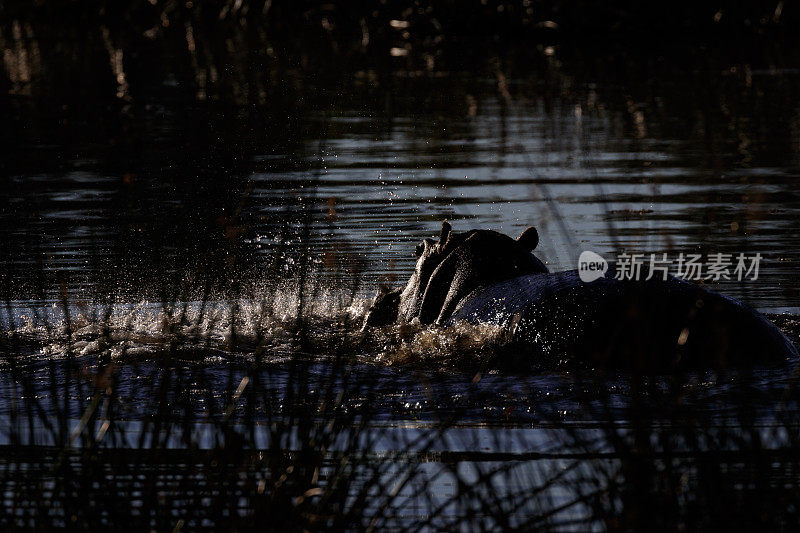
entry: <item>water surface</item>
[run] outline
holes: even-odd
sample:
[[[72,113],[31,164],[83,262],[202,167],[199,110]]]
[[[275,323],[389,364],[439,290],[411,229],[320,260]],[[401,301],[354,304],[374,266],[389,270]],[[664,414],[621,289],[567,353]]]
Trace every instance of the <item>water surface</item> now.
[[[800,80],[795,73],[754,73],[746,83],[731,73],[716,88],[697,86],[685,79],[662,83],[640,101],[620,92],[626,88],[529,77],[509,80],[501,92],[496,79],[482,75],[452,74],[421,79],[391,78],[383,84],[356,81],[345,89],[304,87],[294,96],[296,107],[246,107],[164,100],[99,111],[100,124],[67,108],[52,117],[21,101],[15,103],[17,137],[5,147],[7,162],[0,238],[7,252],[3,261],[14,299],[55,297],[62,282],[78,295],[129,301],[156,299],[166,285],[197,293],[211,272],[229,282],[265,281],[269,265],[281,264],[285,271],[308,249],[322,271],[352,278],[356,269],[365,279],[364,290],[380,281],[400,283],[410,270],[414,242],[437,233],[441,220],[450,220],[456,229],[491,228],[513,235],[534,224],[543,236],[537,253],[555,270],[573,268],[580,250],[590,249],[612,258],[617,252],[761,253],[764,258],[757,282],[722,282],[717,289],[764,309],[795,308],[799,283],[793,265],[798,245],[798,109],[789,95]],[[710,91],[720,102],[718,106],[698,107]]]

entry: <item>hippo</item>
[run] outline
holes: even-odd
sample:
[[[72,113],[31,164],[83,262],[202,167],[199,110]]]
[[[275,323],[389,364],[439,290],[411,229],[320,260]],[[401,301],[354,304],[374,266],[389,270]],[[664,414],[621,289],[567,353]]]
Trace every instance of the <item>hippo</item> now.
[[[405,288],[382,288],[365,316],[364,328],[411,323],[446,327],[460,321],[500,326],[510,335],[518,357],[523,357],[532,368],[556,367],[573,362],[595,368],[653,373],[681,369],[704,369],[721,370],[777,363],[798,358],[797,348],[773,323],[741,302],[673,276],[640,276],[639,280],[618,279],[613,262],[602,276],[591,282],[582,281],[577,270],[551,272],[533,253],[540,239],[537,230],[530,226],[516,239],[492,230],[472,230],[461,233],[453,232],[450,224],[444,221],[438,241],[426,238],[416,248],[417,263]]]

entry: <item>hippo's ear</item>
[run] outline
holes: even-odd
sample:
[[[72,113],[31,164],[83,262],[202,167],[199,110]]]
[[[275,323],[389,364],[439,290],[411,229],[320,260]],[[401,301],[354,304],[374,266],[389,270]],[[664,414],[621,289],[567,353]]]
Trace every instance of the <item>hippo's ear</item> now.
[[[534,250],[538,246],[539,240],[539,236],[538,232],[534,226],[530,226],[517,238],[517,242],[526,248],[530,250]]]
[[[447,221],[443,221],[439,241],[438,243],[440,248],[442,248],[446,245],[451,233],[451,225]]]
[[[432,247],[436,246],[436,242],[431,238],[426,238],[416,246],[415,251],[415,255],[418,257],[422,257],[426,252],[428,250]]]

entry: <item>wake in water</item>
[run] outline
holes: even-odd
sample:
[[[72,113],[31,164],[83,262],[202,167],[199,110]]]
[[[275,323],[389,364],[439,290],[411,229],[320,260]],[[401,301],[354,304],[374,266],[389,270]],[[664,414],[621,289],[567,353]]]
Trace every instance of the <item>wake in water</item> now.
[[[285,355],[289,353],[301,327],[313,337],[313,332],[320,333],[323,325],[333,328],[356,323],[362,315],[366,299],[353,299],[345,303],[342,295],[331,291],[317,292],[314,299],[302,307],[295,291],[285,289],[272,292],[257,299],[241,299],[163,303],[151,302],[104,304],[29,306],[19,303],[5,309],[5,338],[18,337],[41,347],[41,355],[60,357],[67,355],[96,355],[105,351],[115,360],[148,357],[167,346],[178,347],[183,354],[189,349],[221,351],[244,355],[258,348],[269,347],[274,354]]]
[[[26,345],[26,357],[104,356],[115,362],[142,360],[164,353],[165,349],[182,359],[212,363],[228,356],[251,358],[257,353],[267,362],[278,363],[298,353],[321,359],[328,357],[334,336],[340,353],[346,353],[361,362],[392,366],[410,366],[471,373],[494,370],[530,371],[537,369],[502,327],[462,323],[446,328],[411,324],[381,328],[360,328],[372,298],[351,295],[337,289],[314,287],[311,298],[301,299],[295,286],[287,285],[276,290],[266,291],[257,298],[163,303],[153,302],[102,304],[71,304],[51,303],[45,306],[17,301],[5,307],[2,314],[3,344],[15,342]],[[797,345],[800,337],[800,317],[784,314],[769,316]],[[499,360],[506,361],[501,368],[495,363]]]
[[[247,359],[259,354],[265,362],[279,363],[298,353],[321,359],[329,356],[333,337],[339,350],[361,362],[392,366],[403,365],[474,372],[491,366],[498,353],[509,348],[510,340],[502,328],[496,326],[461,324],[446,329],[408,325],[362,331],[361,326],[371,298],[351,297],[341,291],[315,288],[313,297],[302,304],[295,287],[288,286],[265,294],[258,298],[164,303],[150,302],[103,304],[68,304],[52,303],[46,306],[18,302],[5,308],[3,315],[4,343],[19,342],[27,347],[26,356],[52,358],[102,356],[119,363],[156,357],[166,350],[178,358],[210,363],[219,362],[221,357],[237,356]]]

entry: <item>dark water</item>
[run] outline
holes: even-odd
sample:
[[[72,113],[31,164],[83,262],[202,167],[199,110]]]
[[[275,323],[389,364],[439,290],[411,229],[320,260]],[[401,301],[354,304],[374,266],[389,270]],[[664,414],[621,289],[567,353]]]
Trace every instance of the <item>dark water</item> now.
[[[701,72],[659,83],[635,99],[630,87],[580,83],[563,73],[543,79],[541,72],[513,79],[455,73],[417,78],[397,74],[377,81],[365,73],[342,86],[304,86],[273,103],[260,107],[184,101],[171,98],[93,109],[43,109],[22,98],[8,102],[11,120],[4,121],[2,222],[3,270],[13,300],[56,296],[63,282],[75,296],[126,301],[157,300],[165,294],[198,295],[211,277],[222,293],[288,273],[309,245],[317,270],[348,279],[363,274],[367,289],[378,281],[402,282],[412,263],[414,242],[436,233],[442,220],[451,220],[456,229],[491,228],[514,235],[535,224],[543,237],[538,253],[553,270],[574,268],[579,251],[587,248],[611,257],[615,252],[760,253],[764,257],[758,281],[721,283],[716,288],[765,310],[797,307],[798,196],[795,185],[800,169],[800,122],[795,97],[800,77],[796,72]]]

